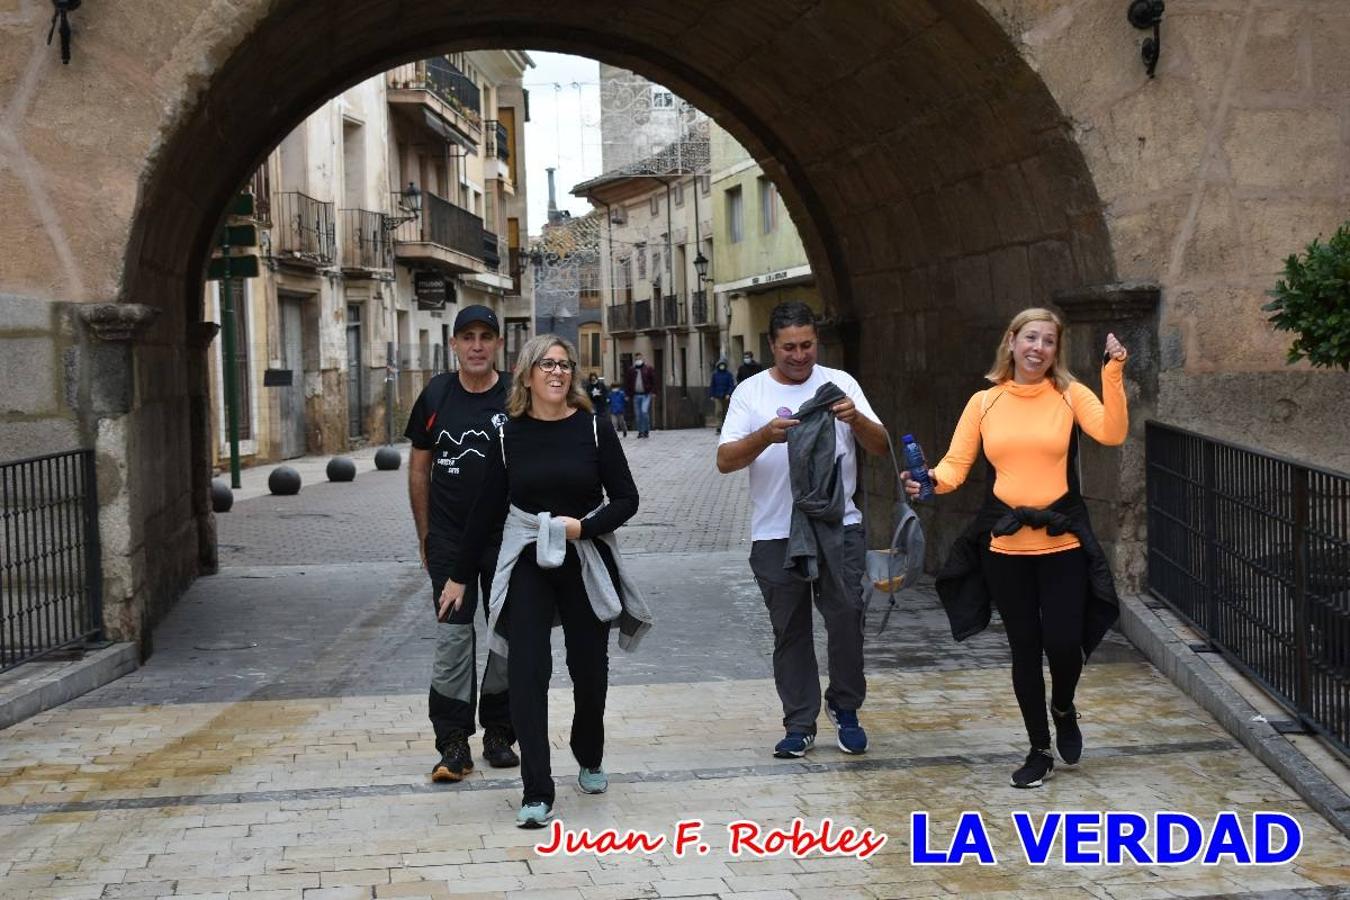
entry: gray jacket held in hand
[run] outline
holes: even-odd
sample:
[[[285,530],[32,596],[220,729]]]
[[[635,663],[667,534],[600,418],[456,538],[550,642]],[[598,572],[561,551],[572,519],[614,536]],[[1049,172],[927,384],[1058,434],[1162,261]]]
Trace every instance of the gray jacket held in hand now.
[[[838,579],[845,570],[843,564],[843,519],[846,506],[842,471],[837,454],[835,419],[830,407],[848,397],[834,382],[827,382],[793,415],[801,423],[787,431],[790,482],[793,502],[785,568],[806,581],[816,581],[819,577],[819,557],[824,558],[832,575]]]

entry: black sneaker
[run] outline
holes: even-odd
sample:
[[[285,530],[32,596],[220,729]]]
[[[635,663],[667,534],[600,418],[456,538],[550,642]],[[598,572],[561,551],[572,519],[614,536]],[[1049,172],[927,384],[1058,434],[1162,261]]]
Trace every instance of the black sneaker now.
[[[504,732],[498,729],[490,728],[485,731],[482,744],[483,748],[483,758],[493,768],[509,768],[518,766],[520,761],[518,756],[511,746],[512,742]]]
[[[1077,721],[1080,716],[1072,704],[1067,711],[1063,713],[1051,707],[1051,712],[1055,723],[1056,737],[1056,746],[1060,757],[1066,765],[1076,765],[1081,757],[1083,746],[1082,734]]]
[[[1011,786],[1018,788],[1033,788],[1040,787],[1044,781],[1052,776],[1054,763],[1053,756],[1048,749],[1039,749],[1033,748],[1028,754],[1023,766],[1014,772],[1011,778]]]
[[[461,734],[451,735],[447,741],[440,760],[433,768],[431,776],[432,781],[437,783],[456,782],[460,781],[473,771],[473,764],[466,737]]]

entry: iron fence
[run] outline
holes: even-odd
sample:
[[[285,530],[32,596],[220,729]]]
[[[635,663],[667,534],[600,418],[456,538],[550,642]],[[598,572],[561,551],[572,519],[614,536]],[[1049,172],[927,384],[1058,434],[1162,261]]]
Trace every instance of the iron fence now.
[[[1199,630],[1211,647],[1264,687],[1305,726],[1329,739],[1343,753],[1350,754],[1350,476],[1302,464],[1151,421],[1146,430],[1148,513],[1148,584],[1150,592]]]
[[[388,218],[380,212],[361,209],[340,209],[339,214],[342,226],[342,243],[341,264],[344,269],[383,270],[392,268],[392,240],[387,225]]]
[[[611,304],[608,308],[608,331],[613,332],[625,332],[632,331],[634,327],[633,305],[629,303]]]
[[[481,261],[485,254],[484,228],[482,219],[429,191],[422,194],[423,206],[419,217],[403,222],[393,234],[397,242],[412,243],[430,243],[453,250]]]
[[[300,260],[319,265],[332,265],[336,260],[336,230],[333,203],[319,200],[302,193],[293,191],[276,194],[272,206],[273,223],[272,250],[273,257]]]
[[[99,637],[102,629],[100,552],[94,452],[83,450],[48,455],[0,464],[0,530],[3,534],[3,554],[0,558],[0,672],[79,642]]]

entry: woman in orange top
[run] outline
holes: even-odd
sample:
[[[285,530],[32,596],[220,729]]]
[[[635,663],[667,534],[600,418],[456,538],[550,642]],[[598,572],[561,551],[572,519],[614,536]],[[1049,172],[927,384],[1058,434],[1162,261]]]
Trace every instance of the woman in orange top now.
[[[959,421],[946,456],[930,472],[937,493],[949,493],[961,486],[982,447],[995,475],[991,495],[1010,513],[981,546],[979,564],[986,588],[1003,621],[1011,649],[1014,689],[1032,747],[1025,764],[1012,775],[1013,787],[1038,787],[1053,769],[1041,655],[1048,657],[1052,680],[1051,711],[1055,719],[1057,748],[1066,765],[1077,764],[1083,746],[1073,699],[1085,657],[1084,627],[1090,563],[1078,535],[1061,527],[1037,527],[1024,520],[1052,514],[1052,507],[1082,508],[1075,485],[1070,499],[1070,469],[1075,425],[1102,444],[1119,445],[1126,438],[1128,419],[1122,372],[1127,352],[1113,334],[1107,336],[1102,377],[1104,403],[1073,377],[1062,360],[1067,356],[1063,324],[1053,311],[1035,308],[1017,314],[1008,326],[986,378],[995,386],[971,396]],[[907,493],[917,495],[920,485],[903,472]]]

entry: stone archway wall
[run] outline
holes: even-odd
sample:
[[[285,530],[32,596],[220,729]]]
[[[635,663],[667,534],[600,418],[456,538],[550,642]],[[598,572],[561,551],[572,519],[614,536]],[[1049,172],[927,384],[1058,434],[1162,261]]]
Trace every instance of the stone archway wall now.
[[[582,2],[190,0],[91,5],[76,14],[75,64],[63,69],[41,44],[49,11],[35,0],[0,6],[0,194],[19,199],[0,225],[0,303],[19,314],[23,328],[0,324],[7,383],[18,347],[37,347],[36,364],[64,374],[16,396],[3,414],[6,456],[54,430],[100,448],[111,628],[120,635],[138,635],[195,572],[212,542],[205,504],[203,337],[196,281],[216,212],[249,169],[302,116],[342,86],[436,47],[509,46],[582,52],[640,71],[673,87],[721,120],[778,181],[866,386],[893,427],[917,432],[938,453],[1010,312],[1054,294],[1129,278],[1156,281],[1163,289],[1162,310],[1130,325],[1139,342],[1136,420],[1152,406],[1195,427],[1345,468],[1345,424],[1335,407],[1346,380],[1283,370],[1281,348],[1253,308],[1280,258],[1344,210],[1350,192],[1346,70],[1336,47],[1350,43],[1350,19],[1339,0],[1198,2],[1168,16],[1160,77],[1148,80],[1137,58],[1138,39],[1117,0],[768,0],[732,3],[590,0]],[[1139,453],[1126,452],[1093,486],[1129,570],[1137,575]],[[111,301],[145,306],[133,353],[101,353],[77,305]],[[1088,367],[1105,322],[1075,325]],[[134,387],[111,399],[102,388],[110,371]],[[1288,394],[1289,398],[1273,424],[1263,408]],[[1236,418],[1218,408],[1229,397],[1249,412]],[[950,514],[932,523],[943,534],[957,521]]]

